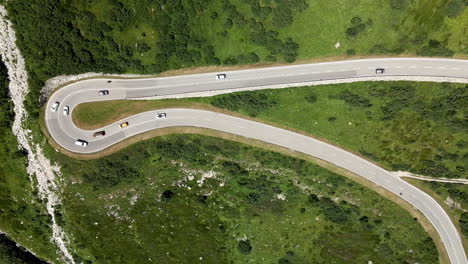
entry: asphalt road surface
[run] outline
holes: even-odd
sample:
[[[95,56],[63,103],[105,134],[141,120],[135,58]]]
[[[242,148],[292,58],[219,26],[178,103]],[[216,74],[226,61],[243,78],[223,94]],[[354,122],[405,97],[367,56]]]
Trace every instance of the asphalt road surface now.
[[[452,263],[457,264],[468,264],[460,236],[448,216],[440,205],[428,195],[385,170],[366,160],[334,146],[294,132],[248,120],[208,111],[189,109],[164,109],[140,113],[96,130],[83,130],[75,126],[71,119],[71,113],[76,105],[86,102],[122,99],[130,99],[160,96],[174,96],[185,94],[246,88],[254,88],[289,87],[293,85],[303,85],[326,80],[340,80],[375,77],[391,77],[412,76],[430,78],[448,78],[460,80],[468,83],[468,60],[408,58],[394,58],[392,59],[371,59],[288,66],[247,70],[221,72],[226,74],[226,79],[220,80],[215,79],[217,73],[210,73],[172,77],[140,79],[94,79],[80,81],[61,88],[50,97],[46,105],[45,113],[46,125],[52,138],[63,148],[76,153],[96,153],[124,139],[150,130],[167,127],[201,127],[225,132],[270,143],[310,155],[334,164],[369,180],[401,197],[423,213],[433,225],[441,237]],[[106,131],[106,136],[99,138],[92,137],[96,131]],[[86,148],[75,144],[77,138],[88,142]],[[55,101],[60,103],[57,112],[50,111]],[[109,90],[109,95],[97,95],[100,90]],[[122,129],[118,125],[127,121],[130,125]],[[166,118],[156,118],[157,113],[166,113]],[[67,105],[70,109],[69,115],[65,115],[63,109]],[[376,68],[384,68],[384,73],[376,74]]]

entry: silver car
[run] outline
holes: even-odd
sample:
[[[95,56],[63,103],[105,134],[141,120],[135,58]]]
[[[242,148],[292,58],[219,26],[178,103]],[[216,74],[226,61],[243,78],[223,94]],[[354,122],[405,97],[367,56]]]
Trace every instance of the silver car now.
[[[51,110],[52,112],[56,112],[58,108],[60,103],[57,101],[52,105]]]
[[[69,106],[65,106],[63,109],[63,114],[64,116],[68,116],[69,114]]]

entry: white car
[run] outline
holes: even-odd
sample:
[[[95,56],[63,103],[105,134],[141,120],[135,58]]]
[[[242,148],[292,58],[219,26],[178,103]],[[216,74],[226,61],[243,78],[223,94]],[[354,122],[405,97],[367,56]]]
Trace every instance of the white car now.
[[[225,79],[226,78],[226,74],[217,74],[216,77],[217,80]]]
[[[80,139],[78,139],[75,141],[75,145],[83,147],[86,147],[88,144],[88,142],[84,140]]]
[[[383,74],[384,72],[384,68],[377,68],[376,70],[376,74]]]
[[[165,118],[166,118],[166,113],[158,113],[156,116],[156,118],[160,119]]]
[[[58,108],[60,103],[57,101],[52,105],[51,110],[52,112],[56,112]]]
[[[68,116],[69,114],[69,106],[65,106],[63,109],[63,114],[64,116]]]

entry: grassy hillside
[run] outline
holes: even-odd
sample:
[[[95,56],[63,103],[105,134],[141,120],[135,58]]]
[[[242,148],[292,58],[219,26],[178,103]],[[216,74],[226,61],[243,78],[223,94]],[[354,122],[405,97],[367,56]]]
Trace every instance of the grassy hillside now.
[[[286,263],[290,262],[343,263],[373,261],[377,263],[437,263],[437,255],[434,244],[416,221],[400,208],[370,191],[335,174],[308,163],[230,142],[195,136],[173,136],[144,142],[104,159],[92,161],[71,160],[47,148],[49,156],[63,165],[63,205],[57,216],[69,235],[76,260],[84,263],[181,262],[236,263],[257,262]],[[45,81],[52,76],[92,71],[150,73],[195,66],[249,64],[260,62],[286,62],[323,56],[363,54],[415,54],[427,56],[466,56],[467,0],[305,1],[188,0],[184,1],[156,0],[92,0],[86,1],[26,0],[7,2],[7,8],[18,37],[17,43],[26,60],[31,91],[27,103],[31,119],[28,123],[40,142],[38,95]],[[325,108],[326,101],[330,101],[336,111],[354,111],[355,116],[351,123],[381,129],[389,136],[406,133],[391,131],[388,126],[398,130],[398,122],[405,122],[405,128],[414,134],[404,146],[416,142],[434,142],[440,146],[435,152],[411,146],[406,149],[418,154],[409,169],[423,168],[428,157],[441,156],[440,160],[427,164],[448,174],[463,173],[466,167],[457,144],[461,132],[455,132],[445,146],[435,133],[425,132],[419,136],[424,124],[442,133],[459,126],[448,122],[441,128],[434,125],[448,114],[452,120],[463,119],[465,113],[445,113],[429,118],[414,108],[418,104],[400,105],[385,94],[371,95],[362,90],[353,94],[316,93],[305,88],[300,94],[288,95],[285,89],[276,95],[269,91],[250,95],[235,95],[231,98],[218,97],[202,101],[230,109],[229,103],[246,97],[257,105],[242,104],[235,110],[274,122],[283,123],[325,137],[331,131],[331,139],[350,148],[361,147],[364,138],[355,130],[346,136],[359,136],[356,143],[326,125],[320,132],[311,124],[297,118],[288,123],[281,117],[283,112],[293,108],[285,104],[287,100],[302,99],[310,109],[313,105]],[[37,198],[24,168],[25,155],[16,149],[16,141],[11,132],[11,105],[2,89],[0,155],[7,158],[0,167],[0,228],[8,232],[12,238],[50,260],[57,259],[55,249],[50,243],[49,219]],[[383,136],[372,139],[378,144],[362,153],[389,165],[405,166],[398,156],[405,153],[396,145],[388,144]],[[325,111],[317,116],[321,124],[336,124],[343,129],[352,117]],[[391,114],[402,114],[406,119],[390,119],[379,124],[380,106],[388,105]],[[361,97],[365,97],[374,105],[369,107]],[[370,114],[361,110],[374,107]],[[321,95],[333,97],[323,101]]]
[[[0,263],[11,264],[45,264],[47,263],[38,259],[33,255],[18,248],[14,242],[9,240],[4,235],[0,235]]]
[[[279,90],[272,90],[231,94],[201,100],[232,111],[238,111],[244,114],[310,133],[360,153],[395,170],[408,170],[419,174],[436,177],[467,178],[468,174],[467,167],[468,154],[467,150],[468,134],[468,85],[452,84],[397,82],[364,82],[350,84],[328,85]]]
[[[364,0],[342,1],[310,0],[224,0],[220,1],[208,0],[169,1],[165,0],[112,0],[90,1],[26,0],[8,2],[9,18],[13,21],[18,37],[18,44],[26,59],[32,86],[30,113],[36,111],[38,91],[45,80],[56,75],[78,73],[90,71],[146,73],[156,73],[172,69],[209,65],[250,64],[260,62],[291,62],[297,60],[325,56],[362,54],[414,54],[426,56],[466,56],[468,52],[466,29],[468,25],[468,0],[384,0],[380,1]],[[338,41],[341,47],[334,48]]]
[[[51,260],[55,259],[57,256],[54,245],[50,241],[51,231],[49,228],[50,220],[38,198],[28,175],[27,175],[25,166],[26,162],[25,153],[18,149],[15,135],[11,131],[13,116],[12,104],[8,96],[8,84],[7,71],[2,61],[0,61],[0,153],[1,160],[0,165],[0,231],[7,233],[9,237],[24,246],[32,250],[41,257]],[[1,260],[16,260],[10,255],[16,252],[6,240],[2,238],[0,242],[0,263],[8,263]]]
[[[75,121],[84,126],[103,125],[110,121],[143,111],[157,108],[183,106],[188,107],[207,108],[202,104],[193,103],[206,103],[288,128],[296,129],[326,140],[362,155],[392,170],[401,170],[434,177],[467,178],[468,174],[467,120],[468,108],[468,88],[461,84],[401,82],[361,82],[349,84],[329,85],[235,93],[206,98],[151,101],[114,101],[83,104],[74,111],[73,116]],[[446,184],[437,186],[437,191],[445,193],[457,202],[466,204],[466,191],[460,191],[453,185]]]
[[[102,159],[86,161],[73,160],[51,150],[51,155],[62,164],[64,196],[61,212],[61,221],[71,240],[76,260],[90,263],[191,263],[202,261],[206,263],[357,263],[370,261],[377,263],[437,263],[437,252],[434,244],[415,219],[398,206],[367,189],[343,177],[305,161],[225,140],[192,135],[161,137],[136,144],[124,150]]]
[[[342,146],[382,164],[392,170],[402,170],[435,177],[464,178],[468,177],[467,150],[467,141],[468,87],[463,84],[403,82],[359,82],[357,83],[317,86],[235,93],[204,98],[152,101],[126,101],[86,103],[76,109],[73,116],[76,121],[85,126],[101,124],[139,112],[160,107],[190,106],[189,102],[205,103],[290,128],[300,130]]]

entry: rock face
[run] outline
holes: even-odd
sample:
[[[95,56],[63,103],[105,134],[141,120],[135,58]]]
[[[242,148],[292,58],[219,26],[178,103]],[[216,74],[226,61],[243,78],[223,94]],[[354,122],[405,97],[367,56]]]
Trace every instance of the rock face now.
[[[67,263],[74,263],[73,259],[66,246],[67,237],[63,230],[57,223],[55,216],[55,207],[60,204],[60,199],[57,193],[57,186],[55,183],[55,176],[60,173],[60,168],[56,165],[52,165],[50,161],[44,156],[41,146],[32,142],[31,131],[23,128],[23,123],[27,118],[27,113],[24,107],[24,101],[25,97],[28,92],[28,76],[25,67],[25,61],[16,45],[16,37],[11,23],[7,18],[7,13],[5,7],[0,4],[0,55],[3,59],[8,70],[8,75],[10,80],[9,87],[10,96],[14,104],[15,117],[12,128],[13,133],[17,136],[18,147],[26,151],[28,160],[27,171],[32,182],[38,182],[36,188],[40,197],[45,203],[47,211],[50,216],[52,224],[52,236],[51,240],[56,244],[63,258],[63,261]],[[35,181],[31,179],[35,176]]]

